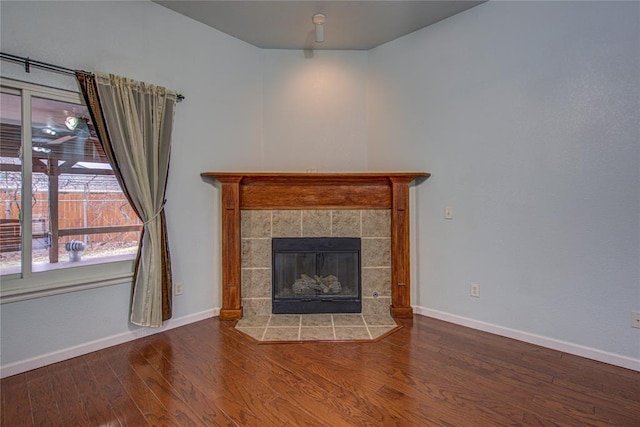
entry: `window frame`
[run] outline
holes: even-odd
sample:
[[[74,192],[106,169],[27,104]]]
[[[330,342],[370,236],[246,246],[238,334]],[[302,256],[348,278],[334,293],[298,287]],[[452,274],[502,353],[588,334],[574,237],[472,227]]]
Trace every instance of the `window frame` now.
[[[115,256],[102,263],[99,259],[89,262],[84,262],[83,265],[63,268],[55,268],[42,272],[33,271],[32,258],[32,238],[22,238],[21,273],[0,274],[0,304],[81,290],[132,282],[135,254]],[[42,98],[85,105],[81,93],[0,77],[0,92],[21,96],[22,122],[22,178],[21,205],[26,207],[25,200],[30,201],[32,194],[32,179],[33,175],[31,141],[32,137],[31,106],[32,97]],[[32,209],[22,209],[22,236],[31,236]]]

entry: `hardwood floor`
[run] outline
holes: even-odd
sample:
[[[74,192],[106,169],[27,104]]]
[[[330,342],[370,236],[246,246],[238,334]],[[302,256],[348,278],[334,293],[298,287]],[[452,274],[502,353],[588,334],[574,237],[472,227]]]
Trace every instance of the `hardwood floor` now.
[[[402,321],[404,328],[377,343],[337,343],[259,344],[233,328],[233,323],[210,319],[1,380],[3,426],[135,426],[158,425],[193,426],[458,426],[557,425],[640,426],[640,373],[424,317],[417,316],[412,320]]]

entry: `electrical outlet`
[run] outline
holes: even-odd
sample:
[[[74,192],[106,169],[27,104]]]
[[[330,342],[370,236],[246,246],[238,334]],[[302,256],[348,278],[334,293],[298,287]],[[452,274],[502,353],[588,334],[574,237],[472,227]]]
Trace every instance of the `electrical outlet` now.
[[[631,315],[631,326],[634,328],[640,328],[640,312],[633,312],[632,310]]]
[[[183,293],[183,285],[181,282],[177,282],[175,285],[175,289],[174,291],[176,296],[182,295]]]
[[[449,220],[453,219],[453,207],[449,206],[445,206],[445,209],[444,218]]]
[[[470,293],[472,297],[480,297],[480,293],[479,286],[478,284],[471,284],[471,286]]]

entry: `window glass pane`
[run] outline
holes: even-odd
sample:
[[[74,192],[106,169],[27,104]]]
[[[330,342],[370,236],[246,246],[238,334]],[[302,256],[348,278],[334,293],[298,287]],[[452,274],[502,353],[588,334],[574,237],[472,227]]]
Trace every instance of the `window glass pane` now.
[[[22,125],[21,112],[21,96],[12,94],[0,93],[0,222],[0,274],[21,273],[21,236],[20,215],[22,191],[22,163],[19,156],[21,144]]]
[[[78,104],[34,97],[32,103],[33,161],[34,165],[33,182],[33,230],[34,234],[33,255],[34,271],[42,271],[44,263],[56,268],[79,265],[83,260],[102,258],[106,261],[117,255],[136,253],[140,222],[122,192],[97,138],[86,107]],[[46,231],[45,235],[35,235],[41,224]]]

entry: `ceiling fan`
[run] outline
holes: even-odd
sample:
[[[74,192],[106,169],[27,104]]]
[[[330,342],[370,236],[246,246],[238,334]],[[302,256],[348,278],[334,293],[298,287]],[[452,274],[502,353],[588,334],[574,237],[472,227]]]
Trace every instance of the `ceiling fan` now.
[[[59,122],[52,126],[51,125],[40,128],[40,131],[48,137],[33,137],[33,144],[43,144],[47,146],[54,145],[59,145],[77,139],[84,140],[90,136],[90,133],[88,123],[89,119],[85,117],[67,116],[63,122]]]

